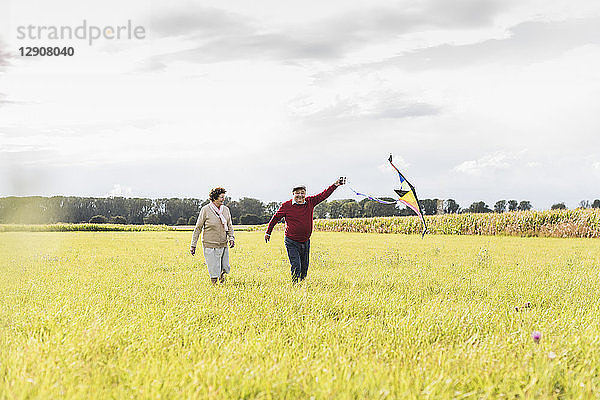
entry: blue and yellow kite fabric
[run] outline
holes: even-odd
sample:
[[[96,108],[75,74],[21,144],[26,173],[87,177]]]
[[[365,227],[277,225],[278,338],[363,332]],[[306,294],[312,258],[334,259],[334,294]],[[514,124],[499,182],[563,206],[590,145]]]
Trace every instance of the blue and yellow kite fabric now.
[[[422,236],[424,236],[427,231],[427,227],[418,199],[415,188],[402,174],[393,163],[391,154],[388,159],[391,165],[396,171],[398,174],[400,182],[400,189],[393,189],[400,198],[396,201],[385,201],[366,194],[360,193],[351,188],[350,189],[357,195],[365,197],[370,200],[385,204],[395,204],[399,202],[405,205],[415,212],[421,219],[423,226]]]
[[[400,184],[400,189],[393,189],[398,194],[399,198],[398,201],[404,204],[413,210],[420,218],[423,224],[423,229],[422,236],[424,236],[427,230],[426,224],[416,192],[414,187],[402,174],[395,166],[392,161],[392,155],[390,155],[388,160],[392,166],[397,172],[399,176]]]

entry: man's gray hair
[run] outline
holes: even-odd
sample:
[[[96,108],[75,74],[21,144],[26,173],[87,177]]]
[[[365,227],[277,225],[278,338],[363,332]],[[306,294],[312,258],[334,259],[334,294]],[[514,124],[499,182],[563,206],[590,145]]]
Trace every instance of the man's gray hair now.
[[[306,191],[306,186],[304,185],[300,185],[293,187],[292,192],[294,192],[301,189]]]

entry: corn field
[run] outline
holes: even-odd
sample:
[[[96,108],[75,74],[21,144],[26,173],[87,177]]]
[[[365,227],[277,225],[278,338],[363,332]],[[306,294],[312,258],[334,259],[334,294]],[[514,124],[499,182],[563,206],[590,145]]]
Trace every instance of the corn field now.
[[[532,211],[475,214],[471,213],[438,215],[425,217],[429,234],[456,235],[490,235],[536,237],[567,237],[596,238],[600,237],[600,209],[577,209],[571,210]],[[419,217],[389,217],[338,219],[322,219],[314,221],[314,230],[319,231],[351,232],[364,233],[385,233],[418,234],[422,233],[422,224]]]

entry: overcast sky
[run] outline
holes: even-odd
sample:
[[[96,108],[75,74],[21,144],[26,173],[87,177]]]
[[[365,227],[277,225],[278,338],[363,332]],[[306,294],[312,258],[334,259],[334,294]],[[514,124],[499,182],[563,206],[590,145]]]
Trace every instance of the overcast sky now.
[[[51,195],[206,198],[211,187],[224,186],[232,198],[253,197],[268,201],[288,200],[291,186],[306,183],[310,194],[321,190],[343,174],[355,190],[392,196],[396,178],[385,162],[390,152],[422,198],[454,198],[464,207],[481,199],[492,205],[498,199],[530,200],[538,210],[561,201],[574,208],[580,200],[600,198],[600,3],[596,0],[554,0],[294,1],[83,1],[2,0],[0,12],[0,195]],[[80,40],[17,39],[18,25],[79,26],[83,20],[98,27],[124,25],[129,21],[146,29],[145,40],[98,40],[92,45]],[[74,57],[20,57],[19,46],[74,46]],[[332,199],[353,197],[346,188],[337,190]]]

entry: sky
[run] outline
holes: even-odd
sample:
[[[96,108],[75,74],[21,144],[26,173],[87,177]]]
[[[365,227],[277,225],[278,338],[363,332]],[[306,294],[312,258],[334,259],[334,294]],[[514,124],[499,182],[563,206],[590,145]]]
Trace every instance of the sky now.
[[[600,3],[596,0],[530,0],[314,1],[159,1],[3,0],[0,6],[0,196],[44,195],[206,198],[211,187],[224,186],[232,198],[253,197],[267,202],[289,200],[292,186],[307,184],[309,194],[321,191],[342,175],[355,190],[391,197],[398,180],[387,163],[389,153],[422,198],[456,199],[463,208],[481,199],[491,206],[499,199],[530,200],[535,209],[546,209],[559,201],[575,208],[581,200],[600,199]],[[80,26],[85,23],[103,28],[131,24],[144,28],[143,39],[57,39],[18,36],[19,26]],[[73,57],[21,57],[20,46],[73,46]],[[356,198],[348,188],[339,188],[331,198]]]

